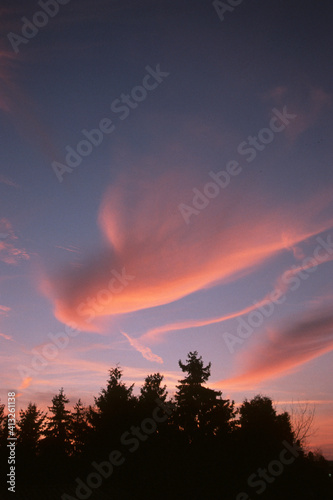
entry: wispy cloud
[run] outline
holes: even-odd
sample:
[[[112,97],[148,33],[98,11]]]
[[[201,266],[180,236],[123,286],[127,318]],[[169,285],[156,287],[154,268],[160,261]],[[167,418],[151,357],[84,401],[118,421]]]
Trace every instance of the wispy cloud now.
[[[143,357],[149,361],[160,363],[163,363],[163,359],[159,356],[153,353],[149,347],[145,346],[139,341],[138,340],[131,337],[127,334],[125,332],[121,331],[122,335],[127,339],[132,347],[140,353],[141,353]]]
[[[18,264],[21,260],[27,260],[31,257],[24,248],[20,248],[15,244],[18,239],[10,222],[5,217],[0,220],[0,261],[1,261],[7,264],[14,265]]]
[[[7,340],[12,341],[13,341],[13,338],[11,336],[1,333],[0,332],[0,337],[1,337]]]
[[[26,377],[22,382],[20,386],[19,385],[19,390],[23,390],[27,388],[31,385],[33,379],[31,378],[33,377]]]
[[[333,259],[333,255],[326,255],[324,260],[320,261],[315,259],[306,259],[302,249],[299,246],[295,256],[295,246],[292,250],[296,260],[300,261],[301,255],[305,262],[300,265],[291,267],[285,271],[278,277],[272,290],[264,296],[261,300],[257,301],[251,305],[234,312],[229,313],[221,316],[199,320],[187,320],[163,325],[149,330],[141,336],[140,340],[147,342],[152,342],[161,340],[166,333],[179,330],[183,330],[189,328],[196,328],[206,326],[213,324],[219,323],[245,315],[272,301],[272,296],[277,300],[287,293],[293,282],[292,277],[303,271],[325,264]]]
[[[320,223],[316,222],[318,214],[331,203],[331,192],[319,193],[310,200],[277,207],[265,203],[265,198],[261,193],[257,198],[260,202],[252,203],[253,192],[248,193],[241,189],[241,183],[230,191],[226,190],[218,200],[197,216],[191,227],[186,226],[178,209],[179,202],[187,199],[189,191],[187,179],[175,172],[159,175],[148,174],[143,178],[133,171],[129,179],[122,179],[107,190],[103,198],[99,215],[99,224],[109,244],[109,249],[85,261],[80,269],[72,269],[51,277],[44,276],[43,288],[54,302],[56,317],[63,322],[74,321],[83,329],[92,330],[92,325],[87,324],[85,315],[77,310],[90,297],[94,297],[108,285],[112,269],[123,269],[136,278],[122,292],[113,296],[111,301],[95,313],[95,317],[130,312],[169,303],[196,291],[216,284],[233,280],[252,272],[270,258],[285,249],[285,234],[288,234],[289,245],[294,245],[333,226],[333,220],[329,219]],[[234,202],[239,197],[243,199],[242,205]]]
[[[7,314],[11,309],[10,307],[2,305],[0,305],[0,315],[3,314],[3,315],[7,315]]]
[[[12,180],[8,177],[3,175],[0,175],[0,183],[2,183],[12,187],[18,188],[21,187]]]
[[[317,310],[306,318],[284,328],[270,330],[260,345],[248,351],[241,353],[238,359],[238,365],[247,367],[241,370],[240,374],[231,378],[219,381],[216,385],[226,387],[246,387],[250,385],[261,383],[267,379],[275,378],[286,375],[300,368],[303,364],[324,354],[333,350],[333,316],[330,310]]]
[[[66,246],[56,245],[56,249],[57,248],[70,252],[76,253],[80,253],[80,249],[79,251],[78,247],[72,245]]]

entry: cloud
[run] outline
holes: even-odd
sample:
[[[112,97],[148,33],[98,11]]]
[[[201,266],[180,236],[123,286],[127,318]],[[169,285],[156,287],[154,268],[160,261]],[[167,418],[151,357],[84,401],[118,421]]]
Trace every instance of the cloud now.
[[[5,314],[11,310],[11,308],[7,306],[0,305],[0,315],[7,315]]]
[[[163,363],[163,359],[157,355],[152,352],[150,348],[145,346],[140,342],[138,340],[131,337],[127,334],[126,333],[121,331],[122,335],[127,339],[132,347],[140,353],[141,353],[143,357],[149,361],[160,363],[162,364]]]
[[[188,320],[182,321],[175,323],[171,323],[148,330],[145,334],[141,336],[140,340],[149,341],[153,341],[160,340],[163,335],[168,332],[187,329],[188,328],[196,328],[218,323],[222,322],[241,316],[250,312],[256,309],[267,302],[266,297],[264,299],[252,305],[231,313],[227,314],[217,317],[209,318],[201,320]]]
[[[56,245],[56,249],[57,248],[68,251],[68,252],[79,253],[80,253],[80,251],[77,246],[70,245],[66,247],[64,246]]]
[[[321,261],[314,259],[308,260],[301,249],[297,253],[293,252],[295,259],[300,260],[301,255],[304,261],[301,265],[292,267],[285,271],[278,277],[272,290],[264,296],[261,300],[257,301],[251,305],[234,312],[228,313],[221,316],[203,319],[204,320],[186,320],[167,324],[150,329],[140,337],[140,340],[151,342],[161,340],[166,333],[174,331],[201,327],[226,321],[245,315],[271,302],[274,295],[274,300],[279,300],[283,295],[287,293],[293,283],[292,278],[302,271],[314,268],[333,260],[333,255],[327,255],[325,260]],[[327,296],[321,298],[320,304],[325,297],[327,301]]]
[[[2,183],[12,187],[19,188],[20,186],[10,179],[10,178],[3,175],[0,175],[0,183]]]
[[[267,336],[264,340],[262,344],[240,355],[238,361],[240,366],[247,367],[238,375],[228,379],[219,381],[215,385],[219,387],[245,387],[260,383],[268,379],[277,378],[288,374],[295,371],[305,363],[322,355],[333,350],[333,315],[330,310],[317,310],[306,318],[282,329],[278,329],[267,332]]]
[[[20,248],[14,244],[18,238],[15,233],[11,224],[5,217],[0,220],[0,261],[10,265],[17,265],[20,261],[25,260],[29,260],[30,256],[24,248]]]
[[[0,337],[5,338],[7,340],[13,341],[13,338],[11,336],[1,333],[0,332]]]
[[[288,234],[288,245],[294,245],[333,226],[333,220],[329,219],[317,222],[319,215],[331,202],[331,192],[320,193],[305,202],[291,203],[275,207],[258,192],[253,203],[254,192],[245,189],[241,182],[227,189],[198,215],[192,216],[191,224],[186,225],[178,208],[179,203],[191,203],[193,195],[188,186],[188,179],[175,171],[154,175],[147,169],[145,175],[138,169],[115,183],[106,190],[100,208],[98,221],[106,242],[105,249],[86,259],[81,268],[77,269],[68,268],[53,276],[44,275],[40,285],[54,303],[55,315],[62,322],[75,321],[81,329],[91,331],[98,326],[96,322],[88,323],[89,311],[97,318],[117,314],[121,314],[169,303],[201,289],[235,280],[253,271],[285,248],[285,234]],[[109,286],[113,270],[133,277],[120,293],[113,293],[112,298],[105,301],[105,291]],[[99,295],[102,300],[97,304]],[[192,172],[191,185],[194,178]]]
[[[19,385],[19,390],[23,390],[27,388],[31,385],[32,379],[32,377],[26,377],[22,382],[20,386]]]

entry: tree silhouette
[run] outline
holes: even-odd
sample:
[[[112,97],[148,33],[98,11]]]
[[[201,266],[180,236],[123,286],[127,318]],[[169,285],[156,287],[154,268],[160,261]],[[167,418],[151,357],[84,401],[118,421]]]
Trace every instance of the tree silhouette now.
[[[176,386],[178,390],[175,396],[178,408],[176,419],[179,426],[188,434],[190,442],[199,434],[210,436],[215,434],[220,430],[229,428],[229,421],[234,415],[233,402],[221,398],[222,393],[203,386],[210,376],[211,362],[206,366],[203,365],[202,356],[198,357],[198,351],[188,353],[187,363],[183,363],[179,359],[179,367],[188,374],[184,379],[180,380],[180,384]]]
[[[239,417],[241,441],[246,456],[251,453],[253,457],[253,461],[267,460],[272,456],[278,454],[283,445],[281,444],[284,440],[291,444],[295,441],[288,413],[277,414],[272,401],[268,396],[257,395],[249,401],[245,399],[239,410],[240,419]]]
[[[4,410],[5,410],[5,406],[4,404],[0,404],[0,438],[1,442],[4,436],[6,417]]]
[[[38,452],[41,438],[45,429],[45,424],[46,414],[40,410],[38,410],[36,404],[30,402],[26,410],[21,410],[19,414],[19,419],[17,423],[18,431],[18,443],[22,451],[26,454],[36,456]]]
[[[134,417],[133,414],[136,404],[136,398],[132,395],[134,384],[128,387],[122,380],[122,370],[117,366],[109,370],[109,377],[106,388],[101,390],[99,397],[95,398],[95,408],[92,408],[90,414],[92,424],[95,431],[95,436],[100,448],[110,448],[112,441],[115,441],[121,434],[122,429],[125,430],[128,425],[133,422]]]
[[[89,424],[89,409],[83,406],[80,398],[75,405],[70,415],[70,429],[69,433],[73,451],[74,455],[81,455],[87,442],[91,431],[91,427]]]
[[[161,384],[163,380],[164,376],[159,373],[157,373],[146,376],[144,384],[140,390],[139,402],[144,403],[155,408],[156,404],[155,400],[158,399],[164,403],[167,397],[166,384],[162,388]]]
[[[176,403],[171,413],[167,393],[162,374],[156,373],[147,376],[137,398],[133,396],[133,384],[129,386],[122,381],[122,371],[118,366],[110,369],[106,386],[95,399],[94,407],[85,407],[79,399],[71,412],[65,407],[69,402],[62,388],[53,398],[47,418],[33,403],[19,413],[17,459],[18,487],[31,483],[33,488],[27,495],[25,491],[19,498],[91,498],[84,484],[103,484],[92,498],[138,498],[138,494],[144,498],[158,497],[179,499],[254,498],[254,491],[249,489],[249,477],[267,477],[262,500],[333,500],[333,491],[329,464],[321,455],[305,452],[302,446],[294,448],[299,435],[293,431],[289,413],[278,414],[270,397],[257,395],[250,400],[245,399],[237,412],[238,420],[235,419],[234,401],[222,398],[222,393],[205,386],[210,376],[211,363],[205,365],[197,351],[189,352],[185,362],[179,361],[179,365],[185,376],[179,382],[175,399]],[[0,406],[0,466],[4,471],[7,467],[8,452],[7,447],[8,423],[4,404]],[[115,459],[112,450],[120,450],[125,459],[123,465],[112,467],[105,461]],[[278,472],[282,455],[288,460],[283,462],[283,472]],[[289,447],[286,455],[281,454],[286,442]],[[301,419],[300,432],[307,426]],[[106,479],[112,469],[112,479]],[[120,438],[126,436],[127,445]],[[263,482],[256,481],[257,488]],[[80,486],[75,495],[78,481]],[[297,457],[291,452],[297,450]],[[132,451],[127,446],[131,442]]]
[[[62,456],[67,456],[70,452],[70,411],[65,408],[69,401],[64,393],[63,387],[61,388],[58,394],[52,398],[52,406],[48,407],[48,408],[52,415],[48,417],[45,433],[46,437],[45,444],[52,447],[57,455]]]

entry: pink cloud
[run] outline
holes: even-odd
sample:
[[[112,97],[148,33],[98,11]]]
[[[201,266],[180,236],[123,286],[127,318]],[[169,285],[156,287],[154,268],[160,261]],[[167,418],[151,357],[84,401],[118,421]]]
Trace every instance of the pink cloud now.
[[[163,363],[163,359],[159,356],[153,353],[150,348],[145,346],[139,341],[138,340],[131,337],[127,334],[125,332],[121,332],[123,336],[127,339],[132,347],[140,353],[141,353],[143,357],[149,361],[160,363]]]
[[[263,342],[258,346],[241,354],[238,360],[240,366],[245,367],[240,374],[228,379],[222,380],[214,384],[220,387],[246,387],[258,384],[268,379],[277,378],[288,374],[295,371],[307,362],[333,350],[333,316],[330,310],[320,311],[317,310],[306,318],[282,329],[276,329],[267,333],[267,335]]]
[[[0,305],[0,314],[5,314],[11,310],[11,308],[7,306]]]
[[[168,324],[156,327],[147,331],[140,339],[146,342],[154,342],[162,339],[165,334],[169,332],[191,328],[197,328],[230,320],[247,314],[272,301],[272,296],[276,300],[280,299],[283,295],[287,293],[293,282],[292,282],[291,278],[301,272],[321,265],[333,260],[333,255],[327,255],[324,261],[319,261],[315,259],[311,261],[306,259],[303,251],[299,250],[296,257],[298,261],[302,257],[305,262],[300,265],[289,269],[284,272],[278,277],[272,290],[268,293],[260,300],[251,305],[234,312],[229,313],[221,316],[199,320],[187,320]],[[327,301],[327,296],[324,297]]]
[[[70,269],[51,277],[44,275],[41,284],[43,290],[54,302],[56,317],[62,322],[75,321],[81,329],[92,331],[98,328],[94,319],[88,322],[88,318],[100,318],[111,315],[125,313],[169,303],[198,290],[236,279],[249,273],[285,248],[285,234],[288,234],[288,243],[294,245],[331,227],[333,223],[332,219],[317,221],[323,209],[331,204],[331,192],[319,193],[309,200],[274,207],[258,192],[257,202],[253,204],[253,192],[243,191],[241,183],[225,191],[198,215],[192,217],[191,225],[186,225],[178,208],[179,203],[190,202],[191,192],[188,187],[188,180],[178,173],[172,172],[162,175],[144,175],[133,171],[129,178],[120,180],[107,189],[101,204],[98,221],[109,248],[87,259],[79,269]],[[106,295],[115,271],[131,277],[121,291]],[[242,203],[235,203],[235,199],[242,199]]]
[[[1,337],[7,340],[13,341],[13,338],[11,336],[1,333],[0,332],[0,337]]]

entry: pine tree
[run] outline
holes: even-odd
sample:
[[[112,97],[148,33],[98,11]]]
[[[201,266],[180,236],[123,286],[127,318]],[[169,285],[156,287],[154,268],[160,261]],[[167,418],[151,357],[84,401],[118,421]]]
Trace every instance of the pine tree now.
[[[142,403],[146,403],[154,407],[156,406],[155,400],[158,399],[163,402],[165,402],[167,395],[166,386],[165,384],[162,388],[161,384],[164,378],[164,376],[159,373],[149,375],[145,378],[145,382],[140,391],[139,401]]]
[[[38,452],[41,438],[45,429],[45,424],[46,414],[40,410],[38,410],[36,404],[30,402],[26,410],[21,410],[19,414],[19,419],[17,423],[18,431],[18,444],[24,452],[36,456]]]
[[[128,387],[122,380],[122,370],[117,366],[109,370],[110,375],[106,389],[102,389],[98,398],[95,398],[95,408],[91,412],[91,419],[96,432],[98,441],[103,441],[106,447],[112,440],[118,440],[125,429],[130,425],[132,425],[135,418],[133,414],[137,402],[136,398],[132,395],[134,384]]]
[[[221,398],[222,393],[203,386],[210,376],[211,362],[206,366],[203,365],[202,356],[198,357],[198,351],[188,353],[187,363],[183,363],[179,359],[179,365],[183,372],[188,374],[185,378],[179,381],[180,385],[176,386],[178,390],[175,397],[178,407],[177,418],[176,420],[181,429],[185,430],[191,442],[197,436],[201,435],[212,436],[216,434],[220,431],[224,432],[230,428],[230,419],[234,417],[234,403]]]
[[[67,455],[70,451],[70,411],[66,409],[65,405],[69,403],[69,401],[61,388],[58,395],[55,395],[52,400],[52,406],[48,407],[48,408],[52,415],[48,420],[46,427],[45,434],[48,439],[48,444],[54,447],[57,452],[61,455]]]
[[[89,409],[83,406],[80,398],[71,413],[70,426],[70,437],[74,454],[81,454],[87,442],[90,433],[91,427],[89,424]]]

